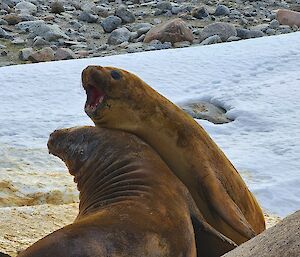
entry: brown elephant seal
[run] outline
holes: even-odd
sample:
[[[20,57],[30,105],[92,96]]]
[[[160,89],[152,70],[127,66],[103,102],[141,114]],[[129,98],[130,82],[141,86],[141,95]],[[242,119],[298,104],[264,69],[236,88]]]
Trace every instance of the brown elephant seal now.
[[[176,175],[188,188],[200,211],[208,223],[238,244],[248,240],[265,229],[265,224],[262,211],[256,200],[235,168],[201,126],[188,115],[154,90],[138,77],[124,70],[112,67],[88,66],[82,73],[82,82],[87,95],[85,111],[98,127],[112,128],[126,131],[136,135],[153,147]]]
[[[234,243],[216,231],[205,222],[195,207],[187,189],[169,169],[154,150],[135,136],[122,131],[104,129],[93,127],[78,127],[67,129],[58,130],[51,134],[48,144],[49,152],[63,160],[72,174],[80,192],[79,213],[74,223],[63,228],[47,236],[36,243],[23,252],[19,257],[69,257],[187,257],[196,257],[195,236],[198,241],[198,256],[211,257],[222,255],[235,247]]]

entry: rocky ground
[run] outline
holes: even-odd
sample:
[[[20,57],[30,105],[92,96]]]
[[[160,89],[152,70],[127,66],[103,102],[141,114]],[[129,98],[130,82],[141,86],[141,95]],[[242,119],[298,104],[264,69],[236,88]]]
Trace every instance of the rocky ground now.
[[[178,0],[166,1],[132,0],[128,1],[116,0],[54,0],[50,1],[40,0],[2,0],[0,14],[0,66],[31,62],[47,61],[102,56],[143,51],[210,44],[293,32],[298,30],[300,23],[294,21],[285,25],[284,19],[277,19],[276,10],[281,9],[300,10],[300,0],[264,0],[260,1],[228,0],[221,1],[211,0],[196,0],[186,1]],[[166,21],[170,22],[164,25]]]

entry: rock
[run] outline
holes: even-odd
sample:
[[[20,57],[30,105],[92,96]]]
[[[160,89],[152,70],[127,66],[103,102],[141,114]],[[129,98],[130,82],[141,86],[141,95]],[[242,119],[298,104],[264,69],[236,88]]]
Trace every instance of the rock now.
[[[149,23],[136,23],[138,24],[133,24],[130,28],[131,31],[136,32],[137,32],[138,36],[142,36],[141,35],[146,33],[154,26]]]
[[[269,29],[266,30],[266,34],[269,35],[275,35],[276,34],[276,30],[274,29],[269,28]]]
[[[277,12],[276,18],[279,22],[280,24],[284,25],[288,25],[292,27],[294,25],[300,26],[300,12],[292,11],[283,9],[279,9]]]
[[[165,42],[163,43],[158,40],[154,40],[152,41],[145,47],[145,51],[159,50],[168,49],[172,47],[172,44],[169,42]]]
[[[28,60],[29,60],[35,63],[40,62],[53,61],[55,53],[52,48],[48,47],[46,47],[38,51],[34,52],[29,56]]]
[[[290,4],[290,9],[297,12],[300,12],[300,3],[299,0],[297,4]]]
[[[19,59],[23,61],[28,61],[29,57],[33,52],[33,49],[31,48],[23,48],[25,49],[21,49],[19,52]]]
[[[109,33],[116,29],[116,28],[122,24],[122,22],[121,18],[120,18],[116,16],[112,16],[112,15],[104,19],[101,23],[101,25],[105,32]]]
[[[166,1],[161,1],[163,2],[158,2],[155,7],[163,12],[165,12],[172,9],[172,5],[171,3]]]
[[[298,211],[284,219],[274,226],[268,229],[259,235],[241,245],[223,256],[224,257],[251,257],[255,256],[264,257],[300,257],[300,249],[299,245],[300,239],[300,211]]]
[[[37,12],[37,6],[32,3],[24,1],[21,1],[23,2],[19,2],[15,7],[15,10],[18,12],[30,14],[36,14]]]
[[[51,43],[47,41],[42,38],[43,37],[38,36],[34,38],[33,43],[33,47],[38,47],[49,46],[50,44]]]
[[[111,45],[116,45],[120,44],[124,42],[128,42],[131,36],[131,33],[127,28],[123,27],[121,28],[115,29],[110,35],[108,39],[108,44]]]
[[[259,30],[264,32],[269,28],[269,24],[264,23],[262,24],[261,24],[251,27],[251,30]]]
[[[193,17],[197,18],[198,19],[203,19],[208,17],[209,15],[209,14],[206,8],[204,7],[196,7],[198,8],[194,8],[191,13]]]
[[[98,18],[98,16],[85,11],[83,11],[80,13],[79,20],[90,23],[94,23],[97,22]]]
[[[1,18],[0,19],[0,25],[8,25],[8,22],[5,20]]]
[[[250,30],[241,28],[237,28],[236,30],[237,32],[237,36],[241,38],[242,39],[247,39],[260,37],[264,36],[264,33],[262,31],[258,30]]]
[[[234,26],[234,25],[227,23],[219,22],[215,22],[204,27],[204,28],[200,33],[200,40],[202,41],[207,38],[214,35],[218,35],[224,43],[228,38],[232,36],[237,36],[237,32]]]
[[[145,43],[148,43],[156,39],[162,42],[162,43],[166,42],[170,42],[173,44],[177,42],[186,41],[192,42],[194,38],[194,37],[191,30],[182,19],[178,18],[175,19],[171,20],[170,20],[164,23],[158,25],[150,29],[147,33],[144,40]]]
[[[279,23],[279,22],[275,19],[271,21],[269,27],[269,28],[274,29],[278,28],[280,24]]]
[[[200,45],[209,45],[219,43],[223,42],[222,41],[219,35],[215,35],[211,36],[207,38],[200,43]]]
[[[184,111],[194,118],[197,119],[202,119],[207,120],[215,124],[221,124],[228,123],[232,121],[226,117],[226,110],[219,106],[217,106],[209,102],[203,101],[199,101],[196,103],[190,103],[180,106],[182,109]]]
[[[5,30],[0,27],[0,38],[5,38],[8,39],[13,37],[11,36],[10,35],[6,30]]]
[[[106,17],[109,16],[109,8],[108,8],[101,6],[97,6],[97,11],[95,12],[99,15],[98,16],[102,17]]]
[[[236,36],[232,36],[228,38],[227,41],[227,42],[231,42],[240,40],[241,38]]]
[[[224,5],[218,5],[216,8],[214,15],[217,16],[226,16],[230,15],[230,11],[228,7]]]
[[[23,39],[19,37],[15,38],[11,41],[12,44],[17,45],[21,45],[26,43],[27,42]]]
[[[39,36],[43,38],[47,41],[54,41],[60,38],[69,39],[69,37],[61,30],[57,24],[50,25],[41,20],[36,20],[38,21],[34,21],[22,22],[16,25],[17,28],[22,30],[25,31],[30,32],[30,37],[33,38],[37,36]]]
[[[55,56],[55,60],[61,60],[76,59],[76,55],[75,54],[71,49],[65,48],[60,48],[56,51]]]
[[[50,6],[51,10],[50,8],[50,12],[54,13],[59,14],[65,11],[65,9],[62,2],[58,1],[56,1],[50,4]]]
[[[117,16],[121,19],[123,23],[131,23],[135,21],[135,17],[134,14],[127,9],[126,8],[124,5],[122,5],[118,7],[115,12],[115,16]]]
[[[20,17],[16,14],[7,14],[9,15],[5,15],[3,18],[8,24],[9,25],[15,25],[22,21]]]

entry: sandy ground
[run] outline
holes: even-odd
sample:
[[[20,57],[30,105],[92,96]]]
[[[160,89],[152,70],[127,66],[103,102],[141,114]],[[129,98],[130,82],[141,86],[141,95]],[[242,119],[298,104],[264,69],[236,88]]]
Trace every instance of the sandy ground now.
[[[0,251],[11,255],[12,256],[16,256],[18,252],[27,248],[27,247],[46,235],[64,226],[73,222],[78,212],[78,204],[74,203],[75,204],[55,205],[42,205],[18,207],[10,207],[0,208]],[[271,227],[280,221],[280,218],[273,215],[266,215],[267,227]]]

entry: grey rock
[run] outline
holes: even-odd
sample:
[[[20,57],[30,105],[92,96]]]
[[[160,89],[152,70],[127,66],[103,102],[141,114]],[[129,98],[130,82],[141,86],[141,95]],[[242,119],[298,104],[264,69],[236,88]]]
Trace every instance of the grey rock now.
[[[228,38],[227,41],[227,42],[231,42],[240,40],[241,38],[236,36],[232,36]]]
[[[191,116],[196,119],[200,119],[207,120],[215,124],[221,124],[228,123],[232,121],[226,117],[226,110],[219,106],[217,106],[209,102],[203,101],[198,101],[200,102],[192,103],[188,103],[181,106],[182,110],[184,111]]]
[[[53,13],[59,14],[65,11],[65,9],[63,3],[60,1],[56,1],[50,4],[50,11]]]
[[[11,8],[12,8],[16,5],[16,1],[10,0],[2,0],[2,3],[7,5]]]
[[[36,62],[40,62],[53,61],[54,59],[54,54],[55,54],[54,50],[50,47],[46,47],[38,51],[33,52],[29,57],[28,60],[29,60],[36,63]]]
[[[215,35],[211,36],[207,38],[200,43],[200,45],[209,45],[219,43],[223,42],[222,41],[219,35]]]
[[[137,32],[139,38],[141,35],[146,33],[154,26],[149,23],[137,23],[130,27],[130,30],[133,32]]]
[[[269,28],[269,24],[265,23],[261,24],[255,26],[250,29],[254,30],[259,30],[264,32]]]
[[[101,25],[105,32],[109,33],[116,29],[116,28],[122,24],[122,22],[121,18],[117,17],[118,16],[113,16],[111,15],[104,19],[101,23]]]
[[[5,20],[1,18],[0,19],[0,25],[8,25],[8,22]]]
[[[12,44],[17,45],[21,45],[26,43],[27,42],[23,39],[19,37],[15,38],[11,41]]]
[[[209,13],[205,7],[196,7],[198,8],[194,8],[191,13],[193,17],[197,18],[198,19],[203,19],[209,17]]]
[[[241,38],[242,39],[248,39],[252,38],[263,37],[264,35],[264,33],[262,31],[258,30],[250,30],[241,28],[237,28],[236,30],[237,32],[237,36]]]
[[[5,49],[7,47],[4,45],[0,44],[0,49]]]
[[[39,36],[43,38],[48,41],[54,41],[60,38],[70,39],[69,38],[62,30],[61,30],[57,24],[52,24],[54,25],[47,24],[43,21],[39,20],[35,21],[22,22],[16,25],[16,27],[24,31],[29,31],[30,33],[30,38],[34,38],[37,36]]]
[[[85,11],[83,11],[80,13],[79,20],[90,23],[94,23],[97,22],[98,18],[98,16]]]
[[[217,16],[226,16],[230,14],[230,11],[228,7],[224,5],[218,5],[216,8],[214,15]]]
[[[33,53],[33,49],[31,48],[23,48],[25,49],[21,49],[19,52],[19,59],[23,61],[27,61],[28,60],[30,55]]]
[[[109,14],[109,8],[108,8],[101,6],[97,6],[96,13],[99,15],[97,16],[103,17],[107,17]]]
[[[116,17],[117,15],[121,19],[123,23],[131,23],[135,21],[135,17],[134,14],[127,9],[126,8],[124,5],[119,6],[116,10],[115,13]]]
[[[7,31],[0,27],[0,38],[2,38],[11,39],[12,37]]]
[[[300,249],[299,245],[300,239],[300,211],[299,211],[289,216],[274,226],[266,230],[252,239],[244,243],[228,253],[222,257],[251,257],[255,256],[264,257],[300,257]]]
[[[157,3],[155,7],[163,12],[168,11],[166,10],[170,10],[172,9],[172,5],[171,3],[166,1],[162,1],[162,2]]]
[[[280,25],[278,21],[275,19],[271,21],[269,27],[269,28],[273,29],[277,29]]]
[[[168,42],[165,42],[163,43],[158,40],[153,40],[145,47],[145,51],[157,50],[170,49],[172,47],[172,43]]]
[[[97,5],[95,3],[87,1],[80,1],[84,3],[80,6],[80,8],[83,12],[84,11],[95,14],[97,11]]]
[[[55,56],[55,60],[61,60],[76,59],[76,55],[71,49],[65,48],[60,48],[56,51]]]
[[[131,37],[131,33],[127,28],[123,27],[121,28],[115,29],[110,35],[108,39],[108,44],[111,45],[118,45],[124,42],[129,41],[130,37]]]
[[[15,10],[18,12],[32,14],[36,14],[37,12],[37,6],[32,3],[24,1],[23,1],[19,3],[15,6]]]
[[[266,30],[266,34],[269,35],[275,35],[276,34],[276,30],[274,29],[269,28],[269,29]]]
[[[42,38],[43,37],[38,36],[34,38],[33,43],[33,47],[38,47],[49,46],[50,44],[51,43],[47,41]]]
[[[209,37],[214,35],[218,35],[224,43],[228,38],[232,36],[237,36],[237,32],[234,26],[234,25],[227,23],[219,22],[215,22],[204,27],[204,28],[200,33],[200,40],[202,41]]]
[[[37,20],[33,21],[27,21],[21,22],[16,25],[16,28],[21,30],[24,31],[29,32],[33,30],[37,27],[43,24],[44,24],[46,23],[42,20]]]

